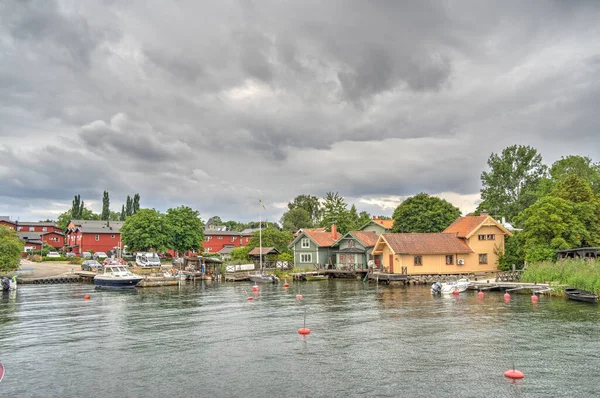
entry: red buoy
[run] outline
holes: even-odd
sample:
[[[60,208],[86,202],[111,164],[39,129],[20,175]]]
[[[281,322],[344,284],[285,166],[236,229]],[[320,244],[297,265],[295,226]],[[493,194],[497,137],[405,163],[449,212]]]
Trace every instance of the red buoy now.
[[[538,299],[538,296],[534,294],[534,295],[531,296],[531,300],[533,303],[537,303]]]
[[[284,288],[288,288],[290,285],[288,283],[284,283],[283,287],[284,285]]]
[[[297,296],[296,294],[296,299],[301,299],[304,297],[300,294],[298,294]]]
[[[511,369],[504,372],[504,376],[508,378],[515,379],[523,379],[525,374],[520,371],[515,369]]]
[[[303,327],[303,328],[298,329],[298,333],[302,335],[307,335],[311,333],[309,332],[311,332],[309,328],[307,328]]]
[[[245,300],[249,301],[253,300],[253,297],[247,297],[247,299]]]
[[[510,295],[509,293],[505,293],[504,296],[505,301],[510,301]]]
[[[481,298],[483,298],[484,297],[484,293],[481,291],[478,292],[478,297]]]
[[[89,300],[90,298],[90,296],[89,295],[85,295],[84,298],[85,300]]]
[[[258,285],[254,285],[252,288],[253,291],[257,291],[259,290],[259,286]]]
[[[453,292],[454,295],[459,295],[459,292],[456,288]]]

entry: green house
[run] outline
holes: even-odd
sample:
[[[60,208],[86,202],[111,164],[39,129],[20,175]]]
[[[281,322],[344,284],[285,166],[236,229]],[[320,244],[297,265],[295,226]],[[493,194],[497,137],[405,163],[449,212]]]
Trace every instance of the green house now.
[[[369,261],[373,259],[371,253],[378,239],[378,234],[373,231],[350,231],[332,245],[333,253],[335,257],[335,264],[337,269],[348,270],[367,269]]]
[[[379,235],[386,233],[390,233],[392,229],[394,221],[393,219],[391,220],[383,219],[380,217],[374,216],[373,219],[359,229],[361,231],[372,231]]]
[[[335,260],[333,253],[332,245],[343,236],[337,232],[334,224],[331,231],[326,231],[322,228],[314,229],[304,229],[300,230],[296,238],[287,246],[293,250],[295,267],[303,269],[326,268],[330,265],[333,265]]]

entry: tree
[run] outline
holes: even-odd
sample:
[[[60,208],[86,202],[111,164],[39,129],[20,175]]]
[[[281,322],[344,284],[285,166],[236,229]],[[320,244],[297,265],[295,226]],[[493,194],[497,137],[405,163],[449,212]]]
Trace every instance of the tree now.
[[[290,242],[291,243],[294,237],[292,233],[287,231],[281,231],[273,227],[269,227],[262,230],[262,247],[274,247],[281,253],[287,252],[289,253],[292,251],[287,247]],[[256,231],[246,246],[250,252],[253,248],[259,247],[260,243],[260,231]]]
[[[126,219],[121,229],[121,236],[123,243],[127,246],[130,251],[145,251],[152,249],[159,251],[164,251],[168,250],[172,235],[167,221],[165,216],[154,209],[141,209],[137,212]]]
[[[212,223],[214,225],[219,226],[224,225],[224,224],[219,216],[211,216],[207,222],[208,224]]]
[[[128,195],[126,200],[125,211],[126,217],[133,215],[133,202],[130,196]]]
[[[288,211],[283,214],[280,221],[284,230],[287,231],[294,232],[301,228],[312,228],[314,225],[312,221],[311,214],[303,208],[298,207]]]
[[[589,183],[583,178],[575,174],[571,174],[560,180],[555,186],[551,193],[552,196],[561,198],[575,203],[590,202],[594,201],[595,199],[593,191]]]
[[[109,220],[110,216],[110,203],[108,190],[103,192],[102,207],[101,220]]]
[[[81,200],[80,195],[75,195],[73,200],[72,203],[71,216],[72,214],[73,219],[80,219],[81,214],[80,209],[81,209],[80,205],[82,204]]]
[[[57,220],[57,224],[62,230],[66,230],[68,225],[71,220],[99,220],[100,216],[92,211],[84,207],[83,209],[79,207],[77,212],[81,211],[80,215],[76,218],[77,217],[72,216],[72,209],[62,213],[58,216]]]
[[[133,214],[137,213],[140,209],[140,197],[139,193],[136,193],[134,196],[133,200],[132,207]]]
[[[21,254],[24,248],[24,243],[16,231],[10,228],[0,225],[0,271],[9,271],[18,269],[20,262]]]
[[[125,206],[123,203],[119,218],[119,221],[125,221],[126,214],[125,211]]]
[[[487,162],[490,172],[484,171],[481,176],[482,186],[481,193],[482,203],[478,206],[479,211],[484,209],[496,216],[504,216],[510,221],[518,214],[537,200],[536,192],[540,181],[546,174],[546,167],[542,162],[542,158],[535,148],[528,146],[513,145],[504,149],[500,156],[492,152]]]
[[[319,198],[315,196],[302,194],[296,197],[292,202],[288,203],[288,209],[291,210],[298,208],[303,209],[309,213],[311,220],[312,226],[317,225],[320,223],[322,215],[322,207]]]
[[[334,224],[336,225],[337,229],[342,235],[346,233],[350,230],[349,214],[347,208],[344,198],[340,196],[337,192],[327,192],[326,195],[322,210],[322,219],[320,225],[323,227],[328,227]]]
[[[197,250],[201,248],[204,235],[202,227],[202,223],[199,212],[186,206],[180,206],[180,207],[168,209],[165,218],[170,230],[170,243],[169,247],[181,253],[185,253],[189,250]]]
[[[395,210],[392,218],[394,219],[393,232],[441,232],[460,216],[460,210],[445,200],[424,193],[420,193],[403,201]]]
[[[359,221],[357,229],[365,225],[371,221],[371,216],[368,212],[364,211],[361,211],[359,214]],[[388,217],[384,218],[388,220],[392,218],[388,216]]]
[[[551,177],[554,182],[558,182],[565,179],[570,176],[576,176],[588,182],[595,193],[600,193],[600,163],[593,163],[591,158],[574,155],[571,156],[563,157],[552,165],[549,172]]]

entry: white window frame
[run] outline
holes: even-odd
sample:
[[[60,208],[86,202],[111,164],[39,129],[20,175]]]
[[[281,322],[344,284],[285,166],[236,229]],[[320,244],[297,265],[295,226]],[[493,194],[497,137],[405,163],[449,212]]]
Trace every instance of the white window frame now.
[[[300,263],[312,263],[312,253],[300,253]]]
[[[222,240],[223,238],[223,236],[218,236],[217,238],[218,240]]]
[[[114,239],[115,237],[114,233],[112,236],[111,234],[111,238]]]
[[[47,232],[47,227],[42,227],[42,232]]]
[[[212,236],[207,236],[206,239],[206,241],[210,241],[212,238]]]
[[[302,238],[301,241],[301,248],[310,248],[310,239],[308,238]]]
[[[95,241],[99,241],[100,240],[100,236],[101,235],[97,234],[95,236]]]
[[[35,227],[31,227],[30,225],[29,230],[29,232],[34,232],[35,231]]]
[[[232,242],[235,242],[236,238],[235,236],[232,236],[231,239]]]

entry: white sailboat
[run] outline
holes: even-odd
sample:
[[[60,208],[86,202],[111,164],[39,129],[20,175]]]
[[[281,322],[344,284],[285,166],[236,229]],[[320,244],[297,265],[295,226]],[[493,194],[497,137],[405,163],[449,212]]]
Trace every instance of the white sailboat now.
[[[279,278],[275,275],[271,275],[263,268],[262,259],[262,221],[261,212],[259,208],[259,270],[254,273],[249,275],[250,280],[256,283],[279,283]],[[259,202],[263,209],[266,210],[261,199]]]

